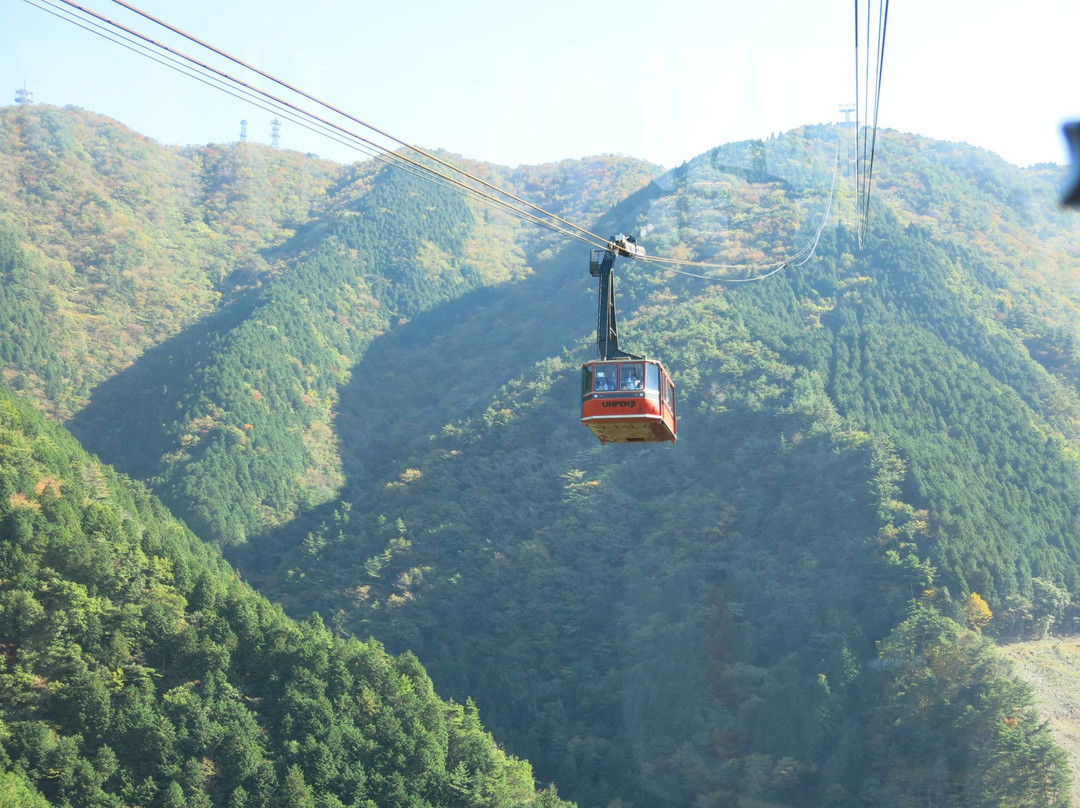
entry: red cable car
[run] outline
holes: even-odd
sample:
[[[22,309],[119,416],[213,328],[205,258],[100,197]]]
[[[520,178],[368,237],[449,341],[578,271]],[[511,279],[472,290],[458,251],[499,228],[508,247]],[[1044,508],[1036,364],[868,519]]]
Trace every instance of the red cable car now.
[[[582,366],[582,422],[604,443],[619,443],[676,441],[674,384],[659,361],[646,359],[613,361],[593,360]]]
[[[603,443],[676,442],[675,403],[674,385],[660,362],[625,353],[619,349],[614,299],[613,267],[616,256],[642,257],[645,250],[637,245],[631,236],[612,237],[607,250],[592,250],[589,274],[599,278],[598,346],[600,358],[586,363],[582,366],[582,424],[590,429]]]

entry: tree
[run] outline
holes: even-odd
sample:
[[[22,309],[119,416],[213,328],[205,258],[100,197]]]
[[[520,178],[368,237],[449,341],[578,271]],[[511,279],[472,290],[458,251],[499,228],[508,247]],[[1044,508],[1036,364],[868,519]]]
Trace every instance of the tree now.
[[[971,627],[980,630],[984,628],[993,618],[993,614],[985,600],[977,593],[973,592],[968,595],[963,604],[963,609],[967,624]]]
[[[163,808],[189,808],[189,803],[184,794],[182,787],[175,781],[170,781],[164,788],[161,793],[159,799],[159,805]]]
[[[1033,633],[1036,638],[1041,638],[1047,635],[1054,624],[1060,620],[1069,602],[1069,594],[1067,590],[1046,579],[1037,577],[1032,579],[1033,593],[1032,603],[1033,609]]]
[[[286,774],[281,784],[278,795],[278,805],[282,808],[316,808],[311,788],[306,782],[299,766],[293,765],[288,767]]]
[[[50,802],[29,784],[25,777],[15,772],[0,772],[0,806],[8,806],[22,808],[50,808]]]

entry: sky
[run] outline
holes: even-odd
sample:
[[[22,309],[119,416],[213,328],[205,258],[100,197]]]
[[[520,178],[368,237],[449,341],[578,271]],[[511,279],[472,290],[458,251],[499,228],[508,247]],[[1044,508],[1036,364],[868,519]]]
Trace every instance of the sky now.
[[[500,0],[373,2],[367,0],[132,0],[132,5],[411,144],[513,167],[610,153],[643,159],[671,168],[723,143],[769,136],[798,126],[844,120],[839,107],[856,102],[855,4],[836,0],[677,0],[549,0],[538,4]],[[1017,165],[1070,162],[1060,125],[1080,116],[1076,43],[1080,37],[1080,3],[1075,0],[897,0],[889,6],[878,116],[879,126],[982,147]],[[106,115],[162,143],[180,145],[232,142],[240,138],[240,120],[247,120],[247,140],[270,143],[273,115],[140,56],[37,7],[61,0],[0,0],[0,94],[0,104],[11,104],[24,81],[38,103],[78,107]],[[159,28],[110,0],[79,0],[79,4],[270,90],[274,86]],[[283,118],[279,145],[346,163],[368,157]],[[363,134],[365,129],[331,115],[331,119]]]

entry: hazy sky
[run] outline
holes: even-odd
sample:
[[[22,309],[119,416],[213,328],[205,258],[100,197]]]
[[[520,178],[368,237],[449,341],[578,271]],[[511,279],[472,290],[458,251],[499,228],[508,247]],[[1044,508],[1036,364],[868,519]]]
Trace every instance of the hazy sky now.
[[[854,4],[837,0],[668,0],[664,4],[634,0],[549,0],[539,3],[492,0],[369,2],[365,0],[135,0],[132,4],[409,142],[511,166],[610,153],[644,158],[671,168],[723,142],[766,136],[806,123],[843,120],[839,106],[855,100]],[[1080,31],[1080,0],[897,0],[890,4],[879,125],[982,146],[1019,165],[1069,161],[1059,127],[1065,119],[1080,118],[1080,71],[1076,57]],[[165,144],[198,144],[238,140],[241,118],[248,121],[248,140],[269,142],[272,113],[253,107],[123,49],[21,0],[0,0],[0,102],[10,104],[25,80],[39,103],[77,106],[107,115]],[[365,157],[286,121],[281,128],[281,146],[345,161]],[[108,0],[81,0],[80,4],[201,57],[212,58]]]

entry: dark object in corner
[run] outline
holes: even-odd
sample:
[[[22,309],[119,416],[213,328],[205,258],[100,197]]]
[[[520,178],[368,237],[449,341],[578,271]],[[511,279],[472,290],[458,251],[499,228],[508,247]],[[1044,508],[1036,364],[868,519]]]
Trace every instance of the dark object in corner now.
[[[1080,121],[1074,121],[1064,125],[1063,129],[1071,154],[1071,168],[1062,197],[1061,204],[1065,206],[1080,207]]]

